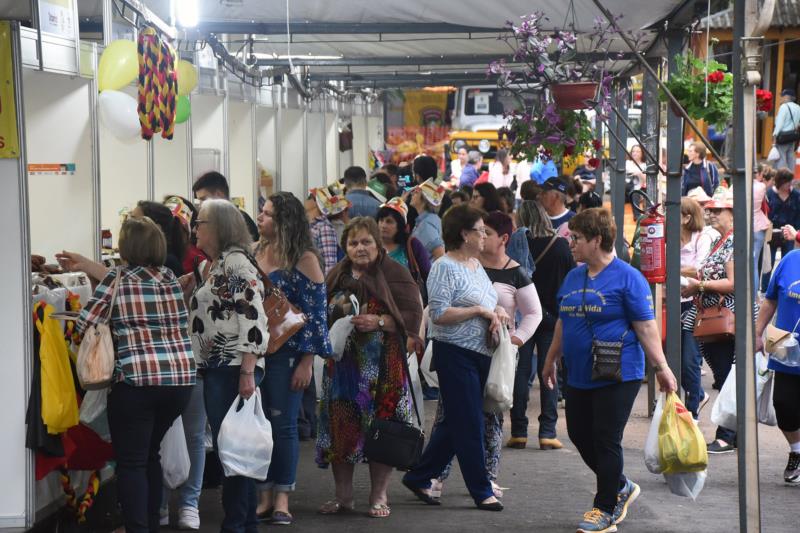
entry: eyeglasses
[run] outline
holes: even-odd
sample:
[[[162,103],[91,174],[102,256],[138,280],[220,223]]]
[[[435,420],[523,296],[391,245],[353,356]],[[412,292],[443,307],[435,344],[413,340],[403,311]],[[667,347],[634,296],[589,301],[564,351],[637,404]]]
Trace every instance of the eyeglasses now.
[[[574,233],[570,235],[570,241],[573,243],[577,243],[582,237],[585,241],[587,239],[581,235],[575,234]]]
[[[709,208],[708,210],[710,214],[717,215],[721,213],[723,209],[719,208]]]
[[[480,227],[482,228],[471,228],[466,231],[474,232],[472,231],[477,232],[485,236],[487,234],[486,231],[485,227]]]

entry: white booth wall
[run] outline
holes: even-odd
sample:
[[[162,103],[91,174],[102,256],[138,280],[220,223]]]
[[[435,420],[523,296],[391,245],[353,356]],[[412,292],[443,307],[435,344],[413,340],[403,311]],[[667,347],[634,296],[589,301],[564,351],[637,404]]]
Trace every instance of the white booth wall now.
[[[303,198],[306,192],[304,183],[303,168],[303,111],[294,109],[281,109],[281,114],[279,122],[281,155],[280,160],[281,170],[278,190],[290,192],[299,198]]]
[[[368,148],[372,150],[383,150],[385,145],[384,130],[384,122],[382,114],[381,116],[367,116],[367,132]]]
[[[327,153],[325,139],[325,113],[309,112],[307,115],[307,125],[308,129],[307,138],[308,145],[306,149],[308,156],[308,188],[321,187],[327,183],[326,173],[327,169],[326,161]]]
[[[121,223],[121,211],[134,209],[138,201],[148,199],[147,173],[148,143],[139,137],[134,139],[121,141],[99,121],[100,193],[101,228],[112,230],[114,247],[117,245]],[[132,87],[127,87],[121,90],[136,98],[136,90]]]
[[[75,164],[75,175],[55,173],[28,175],[29,194],[32,199],[29,210],[31,246],[31,253],[45,256],[48,262],[55,262],[55,253],[65,249],[93,257],[98,236],[93,218],[92,132],[90,106],[90,82],[86,79],[46,73],[25,69],[23,73],[24,113],[26,129],[27,160],[29,164]]]
[[[253,106],[246,102],[228,101],[228,140],[229,176],[226,176],[229,181],[231,198],[240,197],[244,199],[244,210],[254,216],[258,213],[254,195],[254,180],[258,178],[254,174],[253,132],[252,111]]]
[[[225,146],[224,135],[225,131],[224,124],[223,97],[209,94],[194,94],[191,99],[192,111],[192,132],[193,162],[192,171],[194,180],[205,172],[213,170],[224,172],[224,150]]]
[[[256,130],[257,140],[256,144],[258,167],[269,173],[273,179],[273,189],[262,191],[264,194],[268,195],[274,192],[275,180],[277,172],[277,154],[276,150],[277,128],[277,113],[274,108],[263,106],[256,106]]]
[[[363,115],[353,115],[351,119],[352,123],[353,142],[352,159],[352,165],[361,167],[368,171],[369,169],[369,135],[368,130],[367,117]]]
[[[188,121],[175,126],[172,140],[163,139],[160,133],[153,136],[154,148],[154,201],[161,202],[169,195],[179,195],[191,200],[191,193],[189,177],[189,163],[188,158],[189,148]]]
[[[333,113],[325,113],[325,144],[326,156],[325,183],[328,184],[336,180],[342,175],[339,171],[338,166],[339,156],[339,135],[338,130],[337,115]]]

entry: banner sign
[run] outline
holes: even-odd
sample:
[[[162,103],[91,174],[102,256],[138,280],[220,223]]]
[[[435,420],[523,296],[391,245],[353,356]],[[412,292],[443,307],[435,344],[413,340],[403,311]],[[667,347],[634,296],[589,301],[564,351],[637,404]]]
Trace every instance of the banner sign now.
[[[11,30],[9,21],[0,21],[0,158],[19,158],[16,110],[13,75],[13,59],[11,45]]]

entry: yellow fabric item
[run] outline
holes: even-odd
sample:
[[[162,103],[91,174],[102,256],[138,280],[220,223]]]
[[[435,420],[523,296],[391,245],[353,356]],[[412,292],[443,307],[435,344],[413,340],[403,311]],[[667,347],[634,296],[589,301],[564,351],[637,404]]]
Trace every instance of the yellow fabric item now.
[[[667,394],[658,436],[660,461],[664,474],[699,472],[707,469],[708,459],[707,447],[702,434],[694,422],[691,414],[685,407],[674,392]]]
[[[50,314],[55,310],[51,305],[45,305],[42,322],[35,317],[35,325],[40,335],[40,346],[39,355],[41,363],[41,409],[42,419],[50,434],[60,434],[79,423],[79,413],[76,394],[66,341],[59,321],[49,319]]]

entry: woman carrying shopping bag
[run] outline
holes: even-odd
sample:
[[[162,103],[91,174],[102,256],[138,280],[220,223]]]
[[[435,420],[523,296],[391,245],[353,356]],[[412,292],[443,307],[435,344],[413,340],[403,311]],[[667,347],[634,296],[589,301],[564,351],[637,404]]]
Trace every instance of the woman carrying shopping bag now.
[[[264,372],[264,361],[269,335],[263,306],[264,287],[249,251],[252,243],[249,231],[238,209],[226,200],[213,199],[204,201],[196,221],[197,246],[212,260],[205,277],[190,300],[192,345],[204,382],[204,395],[206,410],[215,448],[223,420],[237,396],[247,400],[254,394]],[[256,531],[257,526],[255,480],[241,476],[230,476],[223,479],[222,501],[224,513],[222,528],[225,532],[240,533]]]
[[[545,386],[553,387],[556,381],[557,366],[563,354],[567,370],[566,418],[569,437],[596,476],[597,488],[592,510],[585,514],[576,531],[585,533],[617,530],[615,525],[625,518],[629,506],[639,494],[640,488],[623,474],[622,436],[644,375],[645,355],[654,368],[662,391],[676,391],[676,379],[665,361],[659,332],[655,321],[650,288],[640,272],[614,256],[615,223],[609,211],[602,208],[592,208],[581,212],[569,221],[572,253],[576,262],[585,263],[568,273],[559,291],[560,309],[554,338],[547,356],[543,376]]]
[[[149,217],[127,219],[120,230],[119,249],[124,266],[109,271],[96,287],[94,294],[82,311],[76,327],[78,333],[83,334],[90,325],[109,323],[116,347],[116,363],[111,390],[107,400],[110,432],[117,463],[118,497],[122,507],[125,530],[130,533],[157,531],[159,527],[159,511],[162,495],[162,471],[159,459],[161,441],[169,428],[188,403],[195,380],[195,366],[188,332],[188,316],[179,282],[173,273],[164,266],[167,250],[166,240],[160,228]]]

